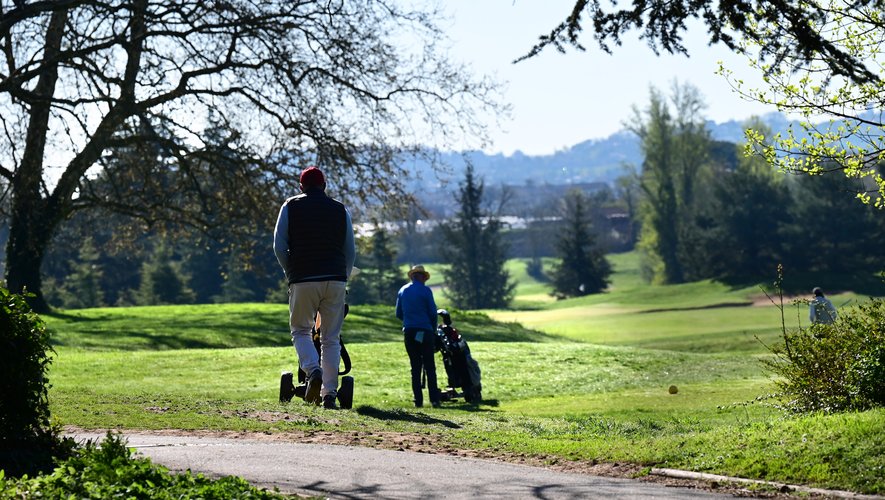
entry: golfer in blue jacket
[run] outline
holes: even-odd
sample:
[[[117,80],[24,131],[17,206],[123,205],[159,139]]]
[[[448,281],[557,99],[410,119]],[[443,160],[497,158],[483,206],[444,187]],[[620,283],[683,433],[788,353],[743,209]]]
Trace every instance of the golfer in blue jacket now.
[[[431,288],[424,285],[431,275],[420,265],[416,265],[407,273],[411,281],[399,290],[396,303],[396,317],[403,322],[404,341],[411,365],[411,380],[415,406],[423,407],[423,399],[421,377],[422,371],[426,373],[426,379],[430,402],[433,407],[440,407],[440,393],[438,389],[434,357],[435,349],[437,321],[437,309]]]

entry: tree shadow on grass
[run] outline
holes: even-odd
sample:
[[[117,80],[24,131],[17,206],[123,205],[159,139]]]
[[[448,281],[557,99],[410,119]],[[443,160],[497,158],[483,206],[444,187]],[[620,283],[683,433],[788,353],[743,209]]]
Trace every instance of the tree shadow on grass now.
[[[865,272],[850,273],[816,272],[795,272],[785,276],[780,286],[786,294],[811,296],[813,287],[821,286],[828,295],[832,295],[840,292],[850,291],[862,296],[885,296],[885,280],[880,274]],[[758,285],[762,278],[743,277],[721,278],[719,281],[735,289]],[[769,293],[776,294],[776,290],[769,285],[764,287]]]
[[[252,347],[248,343],[244,346],[230,344],[223,341],[217,341],[210,339],[193,338],[180,334],[170,334],[154,332],[145,332],[134,330],[119,330],[112,333],[102,332],[84,334],[78,339],[73,338],[69,342],[51,335],[55,332],[50,330],[51,338],[50,342],[54,347],[67,346],[72,346],[90,349],[110,349],[124,351],[153,350],[211,349],[220,349],[242,347]],[[283,342],[275,342],[265,345],[258,343],[260,347],[283,347]]]
[[[485,412],[491,412],[496,411],[487,407],[498,407],[500,402],[496,399],[483,399],[480,404],[469,403],[465,401],[455,401],[443,402],[442,405],[444,408],[461,410],[474,413]]]
[[[450,311],[454,320],[453,324],[468,342],[538,342],[561,341],[562,337],[553,335],[537,330],[527,328],[516,322],[503,322],[494,320],[484,313],[479,312],[461,311]]]
[[[48,317],[72,322],[81,323],[92,322],[107,321],[113,317],[109,314],[105,314],[88,316],[84,316],[59,309],[53,309],[51,312],[42,314],[41,317]]]
[[[371,406],[365,405],[361,405],[354,410],[360,415],[374,418],[382,420],[393,420],[409,422],[428,425],[442,425],[446,427],[457,429],[462,426],[452,421],[436,418],[423,413],[413,413],[398,409],[392,410],[384,410]]]
[[[747,307],[752,306],[752,302],[748,301],[734,301],[732,302],[726,302],[696,306],[671,307],[665,308],[660,308],[644,309],[636,312],[636,314],[643,314],[677,311],[686,311],[705,310],[721,308],[726,308]]]

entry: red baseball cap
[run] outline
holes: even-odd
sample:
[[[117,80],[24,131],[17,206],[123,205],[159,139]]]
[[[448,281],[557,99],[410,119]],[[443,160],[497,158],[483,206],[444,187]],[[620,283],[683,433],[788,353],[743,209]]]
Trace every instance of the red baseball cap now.
[[[314,166],[311,166],[302,171],[300,178],[301,185],[305,187],[316,187],[325,185],[325,180],[324,175],[321,170]]]

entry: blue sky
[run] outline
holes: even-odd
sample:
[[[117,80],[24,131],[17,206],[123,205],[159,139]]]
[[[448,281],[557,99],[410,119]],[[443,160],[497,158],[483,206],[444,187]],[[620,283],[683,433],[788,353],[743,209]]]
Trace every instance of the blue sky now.
[[[476,72],[495,75],[507,83],[506,99],[514,107],[510,121],[492,133],[493,144],[486,151],[510,154],[517,150],[527,154],[548,154],[589,139],[605,137],[619,130],[632,115],[632,106],[647,104],[650,85],[667,92],[674,80],[690,83],[699,89],[707,104],[707,118],[720,122],[775,111],[773,107],[746,101],[733,92],[727,81],[714,73],[720,60],[748,83],[762,82],[756,72],[749,68],[745,59],[730,52],[723,46],[707,47],[704,27],[698,23],[684,40],[691,57],[666,55],[657,56],[637,35],[630,37],[610,55],[601,51],[590,36],[585,37],[586,52],[572,51],[564,55],[549,49],[536,58],[513,65],[511,61],[529,50],[540,35],[546,33],[567,16],[575,0],[450,0],[442,4],[451,17],[445,26],[451,38],[453,58],[470,64]]]

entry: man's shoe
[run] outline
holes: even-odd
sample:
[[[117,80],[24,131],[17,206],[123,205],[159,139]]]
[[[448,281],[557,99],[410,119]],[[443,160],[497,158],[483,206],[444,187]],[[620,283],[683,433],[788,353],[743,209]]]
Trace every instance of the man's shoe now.
[[[437,401],[433,401],[435,402],[431,402],[432,407],[435,408],[439,408],[441,407],[441,403]]]
[[[326,409],[338,409],[336,402],[336,395],[332,394],[328,394],[323,397],[323,407]]]
[[[315,369],[309,376],[306,381],[305,401],[311,404],[319,405],[322,401],[320,394],[322,383],[322,373],[320,369]]]

